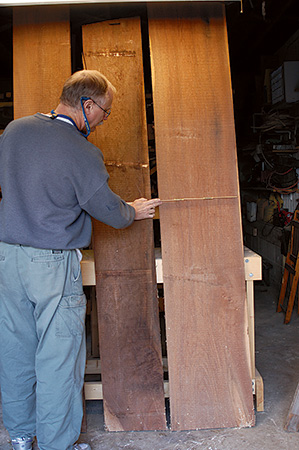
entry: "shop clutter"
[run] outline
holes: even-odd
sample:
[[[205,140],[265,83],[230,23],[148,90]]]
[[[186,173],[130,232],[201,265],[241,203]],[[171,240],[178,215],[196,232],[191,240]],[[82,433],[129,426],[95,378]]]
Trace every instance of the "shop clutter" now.
[[[240,166],[240,173],[243,207],[243,214],[250,223],[257,220],[272,224],[279,227],[285,227],[291,222],[294,212],[298,207],[299,195],[298,185],[299,165],[298,151],[299,147],[298,130],[299,118],[276,111],[262,113],[255,116],[253,130],[255,138],[255,143],[247,152],[246,163]]]

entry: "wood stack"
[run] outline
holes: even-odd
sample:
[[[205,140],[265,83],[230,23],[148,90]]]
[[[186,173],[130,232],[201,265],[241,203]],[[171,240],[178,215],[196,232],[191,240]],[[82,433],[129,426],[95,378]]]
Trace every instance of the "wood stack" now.
[[[243,257],[232,99],[224,7],[219,4],[195,3],[148,5],[154,104],[159,195],[165,202],[160,211],[170,394],[171,426],[173,430],[249,426],[254,424],[246,309]],[[155,277],[152,221],[144,221],[119,232],[94,222],[94,247],[96,266],[98,312],[105,420],[109,430],[139,430],[166,429],[164,404],[163,377]],[[103,72],[118,89],[112,113],[104,128],[100,127],[91,140],[103,150],[111,180],[110,187],[127,201],[150,196],[141,36],[139,19],[122,19],[84,26],[83,43],[87,69],[95,68]],[[19,50],[14,70],[16,76],[15,101],[16,116],[37,112],[47,112],[56,105],[61,88],[59,81],[68,77],[70,69],[70,59],[64,55],[61,62],[61,49],[69,48],[65,40],[66,22],[65,7],[56,20],[47,22],[46,6],[39,9],[23,8],[15,13],[14,48]],[[39,26],[45,35],[55,32],[55,39],[43,39],[50,48],[39,52],[49,54],[51,61],[32,62],[26,55],[26,33],[30,35],[31,42],[39,44]],[[41,102],[34,86],[37,79],[42,93],[52,92],[56,98]],[[30,73],[30,84],[19,75],[25,59]],[[37,99],[33,106],[27,107],[31,98]],[[57,51],[60,35],[62,44]],[[48,84],[46,89],[41,80]]]

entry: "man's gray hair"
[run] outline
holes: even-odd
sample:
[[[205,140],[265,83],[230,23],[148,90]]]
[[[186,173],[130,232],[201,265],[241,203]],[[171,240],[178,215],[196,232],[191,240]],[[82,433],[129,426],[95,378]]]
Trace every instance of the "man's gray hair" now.
[[[63,87],[62,93],[60,97],[60,102],[66,105],[73,107],[77,107],[80,105],[80,101],[81,97],[90,97],[96,99],[102,98],[104,102],[107,97],[110,88],[115,93],[115,88],[103,74],[96,70],[82,70],[74,73],[67,79]]]

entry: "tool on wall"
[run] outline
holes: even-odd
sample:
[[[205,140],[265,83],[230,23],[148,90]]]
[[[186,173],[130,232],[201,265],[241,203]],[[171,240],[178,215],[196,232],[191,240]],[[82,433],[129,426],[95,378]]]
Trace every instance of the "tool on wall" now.
[[[285,311],[285,318],[284,323],[286,324],[290,322],[299,280],[299,215],[299,211],[296,209],[293,219],[291,223],[292,227],[290,249],[287,254],[284,271],[278,303],[277,312]]]

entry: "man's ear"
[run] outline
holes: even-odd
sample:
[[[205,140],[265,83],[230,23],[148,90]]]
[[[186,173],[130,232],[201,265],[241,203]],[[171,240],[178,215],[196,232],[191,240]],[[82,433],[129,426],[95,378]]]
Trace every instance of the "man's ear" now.
[[[88,117],[92,111],[93,105],[93,101],[90,99],[88,99],[84,101],[83,105],[85,112],[85,113]]]

